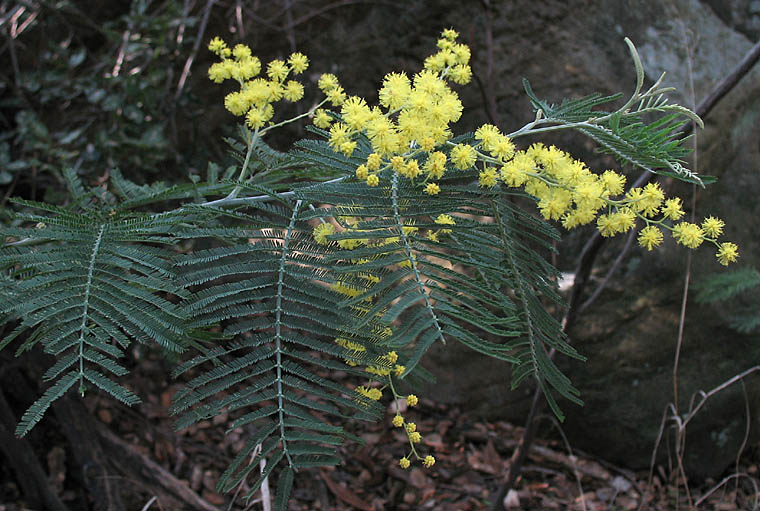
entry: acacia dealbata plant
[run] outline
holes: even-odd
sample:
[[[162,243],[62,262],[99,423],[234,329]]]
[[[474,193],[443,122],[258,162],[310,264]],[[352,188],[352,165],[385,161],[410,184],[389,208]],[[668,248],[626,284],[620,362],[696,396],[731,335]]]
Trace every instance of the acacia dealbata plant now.
[[[397,402],[391,424],[406,431],[410,448],[398,464],[433,466],[435,458],[421,449],[423,434],[399,412],[417,403],[417,396],[401,392],[430,377],[420,364],[431,345],[458,343],[512,365],[513,386],[535,379],[556,416],[563,417],[557,397],[580,404],[579,392],[548,355],[550,349],[580,360],[550,310],[563,302],[557,291],[557,271],[544,257],[560,236],[552,221],[568,229],[594,222],[604,237],[639,229],[638,242],[649,251],[661,244],[665,232],[687,248],[714,244],[718,262],[727,265],[739,256],[736,244],[718,241],[724,222],[709,216],[700,224],[684,222],[681,198],[667,198],[657,183],[626,190],[624,175],[612,170],[595,172],[557,147],[540,144],[534,135],[561,130],[577,130],[623,164],[700,185],[710,182],[683,166],[688,151],[676,131],[686,122],[702,122],[691,110],[667,102],[659,80],[645,91],[643,70],[635,47],[627,40],[638,78],[633,95],[618,108],[622,95],[592,95],[555,105],[539,99],[524,81],[536,119],[509,134],[487,123],[473,133],[455,134],[451,126],[461,117],[463,107],[454,88],[471,80],[469,48],[448,28],[418,74],[389,73],[381,83],[378,106],[346,93],[334,74],[322,74],[317,84],[324,98],[302,115],[278,121],[277,102],[302,100],[305,88],[297,79],[310,63],[301,53],[263,65],[245,44],[230,48],[217,37],[208,46],[220,59],[208,69],[211,81],[233,83],[224,106],[243,121],[238,140],[229,140],[238,163],[223,173],[212,163],[205,183],[136,185],[112,169],[107,185],[87,189],[72,169],[63,171],[71,199],[63,206],[15,198],[15,217],[4,233],[0,306],[9,333],[0,341],[0,349],[16,341],[18,355],[38,345],[56,360],[43,376],[50,386],[22,417],[15,433],[25,436],[42,418],[51,403],[73,389],[81,394],[96,387],[130,406],[140,399],[117,379],[129,371],[118,362],[132,343],[154,344],[184,356],[173,376],[185,375],[186,385],[173,398],[180,429],[223,413],[231,413],[230,431],[246,426],[248,440],[219,480],[219,491],[230,491],[250,476],[249,500],[270,475],[277,480],[276,509],[285,510],[296,474],[307,468],[338,464],[337,447],[351,435],[342,427],[347,419],[381,420],[389,400]],[[285,153],[266,144],[265,135],[279,126],[308,117],[310,135]],[[329,378],[335,372],[354,376],[350,385]]]

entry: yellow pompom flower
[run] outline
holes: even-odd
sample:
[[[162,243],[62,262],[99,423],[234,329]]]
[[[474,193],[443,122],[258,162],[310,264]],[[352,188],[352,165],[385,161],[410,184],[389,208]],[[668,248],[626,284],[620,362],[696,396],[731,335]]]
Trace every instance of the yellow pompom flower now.
[[[357,96],[350,96],[342,105],[341,112],[344,122],[354,129],[361,129],[367,122],[371,114],[371,112],[364,99]]]
[[[412,433],[416,431],[416,423],[411,422],[413,423],[407,423],[406,428],[405,428],[408,433]]]
[[[312,236],[317,243],[324,245],[328,244],[327,236],[331,235],[335,233],[335,226],[330,223],[321,223],[313,229]]]
[[[500,177],[503,182],[512,187],[518,187],[524,184],[528,177],[520,168],[513,160],[503,165],[500,170]]]
[[[398,156],[398,155],[391,158],[391,166],[394,170],[399,171],[404,167],[405,163],[405,159],[401,156]]]
[[[471,52],[469,47],[465,44],[456,44],[452,46],[452,51],[455,57],[456,63],[463,65],[469,63],[471,56]]]
[[[663,235],[659,228],[651,225],[643,228],[639,234],[638,239],[639,245],[645,248],[649,251],[652,251],[654,247],[659,246],[663,240]]]
[[[636,204],[635,209],[643,213],[645,216],[650,217],[655,216],[658,212],[664,198],[664,193],[658,183],[648,183],[641,192],[641,200]]]
[[[496,126],[489,124],[484,124],[477,129],[474,135],[476,140],[481,140],[483,147],[486,151],[490,151],[494,146],[501,135],[500,131]]]
[[[685,213],[682,208],[681,199],[677,197],[669,199],[666,200],[661,212],[665,218],[673,220],[679,220]]]
[[[413,443],[417,443],[421,442],[422,438],[422,435],[418,432],[413,432],[408,434],[409,440]]]
[[[357,146],[357,142],[352,140],[348,140],[340,144],[339,149],[343,154],[350,157],[353,152]]]
[[[250,106],[243,93],[237,92],[233,92],[226,95],[224,103],[226,109],[234,115],[239,116],[244,115],[248,110]]]
[[[611,221],[615,232],[620,233],[626,232],[634,227],[636,216],[634,211],[629,208],[623,208],[611,215]]]
[[[471,168],[474,164],[476,162],[477,156],[475,149],[471,146],[467,144],[457,144],[451,151],[450,158],[455,167],[461,170],[465,170]]]
[[[299,52],[295,52],[290,55],[288,59],[288,63],[291,69],[294,74],[299,74],[303,72],[307,69],[309,65],[309,61],[307,57],[303,54]]]
[[[325,93],[328,99],[332,106],[336,107],[341,106],[347,97],[345,92],[341,86],[338,86],[330,90]]]
[[[410,179],[414,179],[419,175],[420,171],[419,165],[417,161],[413,159],[408,161],[407,161],[403,168],[399,170],[399,174],[406,176]]]
[[[285,85],[285,89],[283,94],[283,98],[291,102],[295,102],[303,98],[304,94],[304,88],[302,84],[295,81],[291,80]]]
[[[444,29],[441,34],[442,38],[446,39],[450,41],[453,41],[458,38],[458,33],[455,29],[447,28],[449,29]]]
[[[261,63],[259,59],[255,56],[251,56],[239,62],[240,74],[243,79],[247,80],[252,78],[259,74],[261,70]]]
[[[375,174],[371,174],[367,177],[366,181],[367,185],[371,187],[375,187],[378,186],[379,182],[379,177]]]
[[[602,196],[605,195],[605,187],[602,180],[593,178],[587,178],[576,186],[572,193],[573,200],[579,208],[586,208],[594,210],[598,210],[604,206],[605,202]]]
[[[381,156],[376,153],[372,153],[368,156],[366,165],[369,170],[376,171],[380,168],[382,161]]]
[[[431,455],[427,455],[422,462],[425,467],[428,468],[432,467],[435,463],[435,458]]]
[[[218,37],[214,37],[209,43],[208,48],[211,51],[215,53],[220,54],[222,50],[226,48],[226,43],[222,39]]]
[[[280,82],[284,81],[290,71],[287,65],[281,60],[277,59],[270,62],[267,67],[267,76],[272,80]]]
[[[342,123],[334,123],[330,128],[330,135],[328,143],[335,150],[339,150],[341,145],[345,142],[349,140],[349,127]]]
[[[326,111],[322,109],[317,109],[314,114],[313,124],[319,128],[325,129],[329,127],[332,121],[332,119]]]
[[[440,192],[440,188],[438,184],[434,183],[430,183],[425,187],[424,191],[428,194],[431,195],[436,195]]]
[[[610,196],[615,196],[621,194],[624,190],[624,186],[626,181],[626,177],[611,170],[606,170],[601,176],[601,182]]]
[[[427,136],[429,137],[425,137],[420,141],[419,142],[420,148],[427,152],[431,151],[435,148],[436,142],[434,138]]]
[[[447,214],[441,214],[435,219],[435,223],[441,225],[456,225],[454,218]],[[439,232],[444,234],[452,232],[450,229],[444,229]],[[416,396],[415,399],[416,401]]]
[[[251,57],[251,50],[248,46],[241,44],[236,44],[232,51],[232,55],[238,60],[243,60]]]
[[[514,155],[515,151],[515,146],[509,137],[501,134],[488,150],[490,154],[496,158],[506,161]]]
[[[411,463],[409,459],[406,457],[402,457],[399,461],[399,465],[402,469],[406,469],[410,467]]]
[[[572,194],[567,190],[556,188],[552,188],[550,192],[539,201],[538,206],[541,213],[545,219],[552,220],[557,220],[561,218],[570,206],[572,201]]]
[[[430,154],[424,166],[424,168],[430,178],[435,179],[439,179],[445,174],[445,166],[447,158],[445,154],[439,151],[437,151]]]
[[[724,242],[719,245],[719,249],[716,256],[720,264],[726,266],[730,263],[735,261],[739,257],[738,252],[738,247],[736,244],[729,242]]]
[[[397,414],[392,418],[392,423],[394,427],[402,427],[404,423],[404,420],[402,416],[398,414]]]
[[[262,108],[255,107],[250,109],[246,115],[246,122],[248,126],[255,129],[263,127],[268,120],[272,118],[274,112],[272,107],[269,103]]]
[[[611,214],[606,214],[604,215],[600,215],[597,220],[597,228],[600,233],[603,237],[609,237],[614,235],[616,231],[615,230],[613,220]]]
[[[703,242],[704,234],[702,228],[695,224],[687,222],[682,222],[674,226],[673,231],[673,236],[677,242],[689,248],[697,248]]]
[[[390,73],[384,76],[383,85],[379,91],[379,101],[381,105],[391,110],[396,110],[402,107],[406,102],[408,97],[412,90],[409,78],[403,73]]]
[[[333,74],[329,73],[326,73],[321,75],[318,81],[318,88],[325,94],[331,90],[339,87],[339,82],[337,77]]]
[[[479,187],[485,187],[490,188],[495,186],[498,182],[499,175],[493,167],[489,167],[479,173]]]
[[[717,218],[710,216],[704,220],[702,224],[702,228],[706,235],[711,237],[716,238],[722,234],[725,223],[721,220]]]
[[[226,67],[220,62],[216,62],[209,67],[208,73],[209,79],[216,83],[222,83],[226,79],[230,78],[230,75]]]
[[[364,181],[366,180],[369,174],[368,169],[366,165],[362,164],[357,167],[355,175],[356,175],[357,179]]]
[[[416,406],[418,403],[418,398],[415,394],[411,394],[407,396],[407,402],[408,406]]]

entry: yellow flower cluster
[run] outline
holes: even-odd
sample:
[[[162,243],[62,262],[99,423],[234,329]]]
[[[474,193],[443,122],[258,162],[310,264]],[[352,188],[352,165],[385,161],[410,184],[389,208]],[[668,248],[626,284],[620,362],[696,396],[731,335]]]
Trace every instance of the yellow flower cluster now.
[[[392,420],[392,425],[397,428],[403,428],[408,438],[411,448],[411,452],[399,460],[399,465],[404,469],[408,468],[411,464],[411,456],[418,460],[422,460],[422,464],[427,468],[432,467],[435,463],[435,459],[432,455],[420,456],[418,452],[415,444],[419,444],[422,440],[422,436],[417,429],[416,423],[412,422],[407,422],[401,414],[397,413]],[[409,395],[406,399],[408,406],[415,406],[418,402],[417,397],[413,395]]]
[[[469,64],[470,52],[468,46],[455,42],[459,34],[448,28],[438,41],[439,51],[426,59],[424,69],[410,78],[404,73],[388,73],[379,91],[379,106],[369,106],[364,99],[356,96],[347,97],[335,76],[330,74],[321,76],[319,86],[334,107],[340,107],[339,121],[332,123],[332,117],[323,110],[316,110],[313,122],[318,127],[329,130],[329,144],[336,151],[351,155],[356,148],[358,135],[365,134],[374,150],[365,163],[357,168],[356,177],[371,186],[378,186],[380,182],[379,172],[390,169],[411,180],[422,178],[425,192],[434,196],[441,191],[436,181],[445,174],[447,157],[445,153],[436,149],[453,137],[449,125],[461,117],[462,105],[456,93],[450,87],[448,82],[463,84],[470,81],[472,74]]]
[[[308,67],[308,58],[300,53],[292,53],[287,61],[273,60],[266,65],[266,78],[259,76],[262,70],[262,62],[253,54],[248,46],[237,44],[231,50],[222,39],[215,37],[208,45],[209,50],[218,55],[222,60],[211,65],[208,71],[209,78],[217,84],[229,79],[236,80],[240,85],[240,90],[228,94],[225,98],[225,108],[237,116],[245,116],[246,124],[253,129],[262,128],[275,115],[272,104],[283,99],[292,102],[300,100],[304,94],[304,86],[295,80],[286,80],[290,74],[296,75],[304,72]]]
[[[638,236],[639,245],[651,251],[663,241],[662,229],[669,230],[677,242],[689,248],[696,248],[706,241],[718,246],[717,260],[725,266],[738,258],[738,247],[730,242],[718,242],[717,238],[723,233],[724,221],[709,216],[701,225],[685,222],[670,225],[685,215],[680,198],[666,198],[659,184],[653,183],[631,189],[624,193],[625,177],[611,170],[598,175],[590,171],[587,166],[556,147],[535,143],[525,150],[516,152],[510,140],[491,125],[484,125],[476,131],[475,138],[481,142],[475,146],[460,144],[451,150],[451,160],[459,169],[471,168],[477,160],[484,161],[484,168],[479,174],[479,186],[491,188],[501,182],[511,187],[521,187],[537,199],[540,212],[545,219],[560,221],[565,228],[570,229],[596,221],[597,228],[602,236],[608,237],[633,230],[640,219],[645,224]]]

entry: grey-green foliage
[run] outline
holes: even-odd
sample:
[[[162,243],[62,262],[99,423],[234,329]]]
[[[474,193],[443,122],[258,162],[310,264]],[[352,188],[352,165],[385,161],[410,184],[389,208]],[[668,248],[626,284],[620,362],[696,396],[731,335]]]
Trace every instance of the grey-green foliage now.
[[[174,185],[136,185],[112,169],[108,188],[85,189],[73,170],[64,171],[71,195],[66,207],[16,200],[17,216],[4,235],[14,240],[1,250],[0,309],[11,332],[0,341],[1,348],[18,338],[22,352],[38,344],[57,359],[45,376],[53,383],[23,417],[16,433],[24,435],[38,422],[51,403],[75,386],[83,393],[86,381],[130,405],[139,399],[117,381],[127,371],[116,362],[132,342],[155,343],[168,350],[191,352],[174,374],[187,380],[172,406],[180,428],[232,411],[231,429],[245,428],[246,443],[219,480],[219,491],[230,491],[250,476],[254,480],[248,499],[270,474],[277,473],[276,509],[285,510],[296,473],[305,468],[338,464],[337,449],[345,439],[357,439],[345,427],[347,418],[378,419],[383,406],[330,377],[336,372],[353,376],[356,383],[388,379],[368,372],[395,368],[386,355],[395,350],[406,381],[429,377],[422,367],[425,353],[436,343],[460,342],[477,352],[513,365],[513,387],[533,377],[544,390],[552,410],[561,417],[557,395],[580,404],[579,393],[548,354],[551,349],[578,360],[583,358],[569,345],[553,312],[563,305],[556,288],[557,271],[545,259],[558,235],[554,228],[517,206],[527,196],[503,187],[479,188],[477,170],[449,170],[440,181],[441,194],[430,195],[389,168],[380,173],[381,186],[372,187],[352,176],[371,151],[363,135],[350,159],[333,151],[324,140],[302,141],[289,154],[275,151],[243,129],[242,136],[253,162],[244,182],[228,181],[232,174],[210,165],[208,181]],[[684,149],[669,138],[674,121],[665,113],[664,121],[647,126],[635,113],[595,114],[593,109],[611,99],[594,96],[553,107],[528,91],[544,125],[576,128],[588,134],[599,127],[613,134],[615,142],[593,136],[624,160],[659,171],[672,172]],[[311,232],[318,223],[331,223],[335,231],[319,244]],[[699,180],[691,174],[675,173],[682,180]],[[453,143],[472,142],[471,136],[462,136]],[[246,147],[232,142],[234,153]],[[440,215],[453,215],[453,225]],[[237,154],[241,164],[250,158]]]
[[[699,176],[684,166],[684,159],[690,151],[679,131],[686,122],[691,121],[703,128],[703,123],[700,117],[690,110],[680,105],[669,103],[666,94],[675,89],[661,86],[664,74],[646,91],[642,90],[644,79],[644,71],[639,55],[632,42],[625,38],[635,67],[637,79],[634,91],[625,104],[612,110],[604,110],[624,96],[620,93],[607,96],[595,93],[576,100],[564,100],[559,106],[537,98],[527,79],[523,80],[525,91],[539,116],[533,125],[548,124],[556,126],[575,129],[592,139],[598,144],[601,152],[613,155],[623,165],[629,163],[640,169],[704,186],[716,180],[710,176]]]
[[[39,344],[57,360],[45,376],[52,384],[23,417],[16,433],[24,435],[37,423],[52,402],[74,386],[83,392],[86,381],[130,405],[140,399],[117,382],[126,371],[117,361],[132,342],[157,343],[168,350],[200,349],[176,370],[176,375],[190,374],[186,388],[177,395],[173,408],[181,428],[224,412],[239,411],[230,427],[249,427],[252,435],[220,480],[220,490],[231,490],[266,458],[267,472],[256,475],[249,497],[272,470],[281,470],[278,502],[286,502],[294,471],[338,463],[336,448],[348,434],[340,423],[347,418],[376,419],[383,413],[379,404],[330,379],[333,370],[367,378],[364,366],[388,367],[384,354],[396,350],[409,378],[427,376],[419,364],[428,348],[435,342],[462,342],[474,350],[516,365],[514,385],[534,374],[550,395],[553,390],[577,403],[577,392],[546,354],[551,347],[578,358],[542,300],[560,303],[554,284],[555,271],[536,250],[549,251],[557,231],[509,203],[515,197],[496,189],[485,193],[474,184],[476,174],[461,172],[440,182],[448,192],[434,198],[407,182],[388,178],[388,186],[373,188],[351,179],[295,187],[292,193],[280,194],[257,185],[242,188],[258,198],[234,207],[203,205],[203,196],[229,192],[234,183],[216,182],[170,186],[137,186],[113,171],[110,192],[86,189],[69,169],[70,203],[62,207],[17,199],[16,225],[4,233],[16,240],[0,252],[4,273],[0,304],[14,330],[2,340],[2,346],[21,338],[19,353]],[[332,152],[324,141],[303,143],[282,160],[310,168],[351,166],[353,162]],[[311,233],[316,221],[344,224],[352,216],[353,228],[332,235],[328,244],[316,244]],[[353,237],[374,240],[348,251],[340,248],[339,240]],[[160,213],[143,212],[145,208],[180,201],[183,206]],[[337,283],[360,291],[349,299],[330,287]],[[208,248],[178,254],[179,243],[205,244]],[[436,224],[435,219],[442,214],[456,214],[457,225]],[[201,332],[213,332],[213,342],[200,344]],[[447,228],[436,241],[423,234]],[[349,340],[353,349],[335,343],[335,338]],[[367,144],[353,158],[366,158]]]
[[[389,185],[373,189],[364,183],[340,182],[296,192],[305,199],[333,205],[328,211],[315,211],[314,216],[329,214],[337,218],[351,217],[356,225],[331,239],[342,240],[392,237],[394,241],[363,245],[352,250],[336,251],[327,260],[365,260],[363,264],[348,265],[341,271],[351,276],[374,270],[383,272],[383,278],[360,295],[344,302],[349,305],[371,298],[373,303],[363,321],[376,316],[386,325],[396,325],[390,347],[408,350],[407,374],[435,342],[457,341],[480,353],[514,364],[513,388],[529,375],[537,375],[555,412],[561,416],[550,389],[580,404],[576,391],[547,355],[547,348],[555,348],[567,355],[582,359],[565,341],[558,321],[549,314],[543,300],[561,304],[555,286],[556,271],[535,249],[551,250],[551,241],[558,239],[556,231],[545,222],[535,219],[509,202],[515,197],[500,189],[485,191],[477,186],[475,172],[453,172],[440,181],[447,193],[433,196],[388,171],[381,181]],[[441,214],[455,214],[456,225],[440,225],[434,221]],[[422,232],[452,231],[440,234],[435,241]],[[315,144],[311,149],[320,154]]]
[[[113,379],[128,372],[114,360],[121,358],[131,342],[156,343],[166,350],[181,351],[186,320],[183,309],[160,295],[166,293],[180,297],[187,295],[178,285],[171,253],[164,247],[173,242],[170,231],[176,219],[170,214],[152,214],[131,212],[120,207],[96,207],[75,175],[69,171],[66,175],[73,200],[70,207],[61,207],[18,199],[13,202],[26,210],[16,215],[17,220],[28,226],[14,227],[5,230],[5,235],[17,238],[18,242],[0,250],[0,266],[5,270],[3,291],[0,295],[0,312],[19,319],[18,326],[0,342],[1,349],[23,333],[27,333],[17,352],[28,351],[39,343],[46,353],[54,355],[58,361],[44,374],[44,380],[54,383],[24,414],[15,433],[23,436],[40,420],[51,403],[75,385],[83,395],[88,381],[126,404],[136,404],[140,399]]]
[[[730,326],[741,333],[749,333],[760,327],[760,302],[758,298],[758,287],[760,287],[760,272],[755,268],[748,267],[728,272],[723,272],[712,275],[700,282],[695,287],[698,292],[696,298],[699,303],[711,303],[730,302],[731,312],[728,316]]]

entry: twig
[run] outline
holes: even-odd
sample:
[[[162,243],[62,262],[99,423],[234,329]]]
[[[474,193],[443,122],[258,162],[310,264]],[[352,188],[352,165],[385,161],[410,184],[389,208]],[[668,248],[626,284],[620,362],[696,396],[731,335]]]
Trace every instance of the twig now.
[[[490,0],[481,0],[483,4],[485,12],[485,27],[486,49],[486,59],[487,63],[485,87],[483,92],[486,100],[486,109],[490,121],[496,125],[500,125],[494,90],[494,79],[493,34],[491,6]]]
[[[682,297],[682,301],[680,313],[676,347],[672,374],[674,415],[679,415],[678,384],[678,371],[681,351],[683,344],[684,332],[692,263],[692,253],[688,252]],[[678,489],[681,479],[683,482],[689,507],[693,509],[693,501],[683,460],[685,445],[685,430],[680,428],[676,430],[674,442],[675,452],[680,477],[676,477],[676,510],[679,506]],[[693,72],[693,55],[695,43],[688,35],[683,23],[681,21],[680,26],[683,32],[687,57],[686,61],[689,90],[689,95],[692,102],[691,108],[696,110],[696,94],[694,89]],[[695,223],[697,200],[697,185],[692,185],[690,222]],[[699,163],[698,159],[699,149],[696,135],[692,140],[693,150],[693,170],[698,173]],[[696,127],[692,122],[692,129],[696,131]]]
[[[745,434],[737,453],[735,465],[735,472],[739,474],[739,464],[741,456],[748,442],[751,429],[751,412],[746,387],[744,380],[741,380],[743,394],[745,406]],[[737,481],[737,491],[738,489],[738,479]]]
[[[713,493],[732,479],[738,479],[741,477],[745,477],[750,480],[754,488],[755,501],[752,509],[757,510],[759,506],[758,497],[760,494],[760,489],[755,479],[747,473],[734,473],[726,477],[717,484],[695,502],[694,506],[697,507]]]
[[[295,26],[293,23],[293,4],[292,0],[284,0],[285,5],[284,6],[287,24],[286,29],[287,38],[289,43],[291,52],[296,52],[296,45]]]
[[[242,5],[241,0],[236,0],[235,12],[235,16],[237,27],[238,32],[241,39],[245,39],[245,30],[242,15]]]
[[[152,496],[149,500],[143,507],[141,511],[147,511],[150,507],[157,499],[157,497],[156,496]]]
[[[576,461],[576,456],[574,456],[572,447],[560,424],[554,416],[549,416],[552,423],[559,432],[565,446],[569,454],[568,459],[571,464],[578,488],[583,511],[587,510],[582,482],[580,474],[581,470]]]
[[[131,28],[123,32],[122,41],[117,58],[110,76],[114,77],[118,76],[124,60],[126,46],[131,35]]]
[[[702,398],[696,407],[689,411],[685,419],[681,422],[680,417],[675,417],[679,423],[680,427],[685,428],[686,426],[703,406],[709,398],[720,392],[738,381],[755,372],[760,371],[760,365],[756,365],[734,376],[706,393],[702,391],[699,392]]]
[[[238,485],[232,497],[228,506],[227,511],[231,511],[234,504],[246,481],[244,477]],[[252,452],[250,457],[249,466],[261,452],[261,444],[257,444]],[[252,501],[251,505],[254,503]]]
[[[194,42],[192,51],[185,64],[177,86],[177,90],[175,94],[175,99],[179,98],[181,94],[190,71],[193,62],[199,50],[200,45],[203,40],[211,9],[216,0],[208,0],[206,4],[196,40]]]
[[[264,479],[261,485],[261,491],[262,511],[271,511],[272,507],[272,503],[271,494],[269,486],[269,478],[267,475]],[[263,474],[266,468],[266,459],[262,457],[260,461],[260,472]]]
[[[121,462],[126,465],[131,464],[137,466],[142,474],[151,473],[151,483],[159,487],[172,496],[179,499],[193,509],[205,511],[219,511],[219,508],[212,505],[193,491],[163,467],[135,449],[134,446],[123,440],[104,427],[97,427],[97,435],[107,443],[110,448],[116,450],[120,455]]]
[[[614,273],[622,264],[625,257],[629,252],[636,234],[636,230],[632,230],[628,233],[624,247],[620,251],[616,259],[602,281],[587,300],[580,305],[578,311],[578,315],[582,314],[598,297],[605,288]]]

